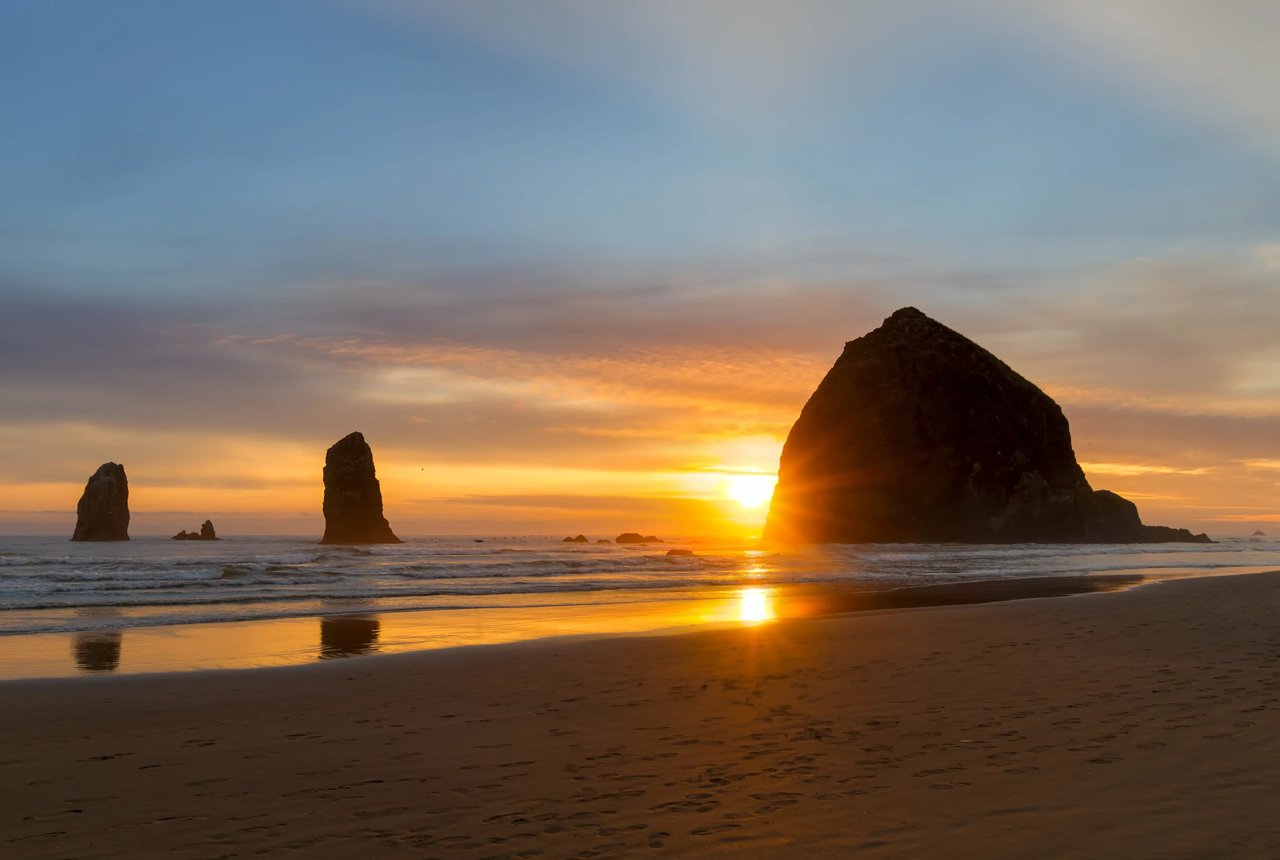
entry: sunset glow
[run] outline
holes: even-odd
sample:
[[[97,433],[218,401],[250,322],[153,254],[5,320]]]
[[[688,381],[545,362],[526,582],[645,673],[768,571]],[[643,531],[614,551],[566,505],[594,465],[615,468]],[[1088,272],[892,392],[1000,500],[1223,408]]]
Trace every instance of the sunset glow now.
[[[744,508],[752,510],[761,508],[770,501],[776,481],[776,475],[760,475],[734,475],[726,477],[726,495]]]
[[[776,615],[773,605],[771,592],[767,589],[759,588],[746,588],[740,593],[739,602],[739,621],[751,624],[756,624],[775,619]]]

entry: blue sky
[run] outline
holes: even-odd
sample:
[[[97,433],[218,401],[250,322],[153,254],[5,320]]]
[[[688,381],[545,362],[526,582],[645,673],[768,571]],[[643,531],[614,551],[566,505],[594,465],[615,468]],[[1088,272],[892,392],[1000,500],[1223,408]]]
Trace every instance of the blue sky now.
[[[744,363],[792,369],[766,409],[742,391],[703,417],[775,441],[842,344],[901,304],[914,303],[989,346],[1056,396],[1104,448],[1122,450],[1114,415],[1160,427],[1215,416],[1263,423],[1260,439],[1280,421],[1280,358],[1274,345],[1280,248],[1280,80],[1268,46],[1280,39],[1280,19],[1264,4],[1154,3],[870,2],[493,2],[21,2],[0,0],[0,295],[6,302],[7,451],[34,428],[58,428],[48,462],[0,462],[0,476],[20,498],[40,467],[64,480],[91,471],[112,432],[145,453],[147,433],[230,433],[249,414],[269,439],[324,438],[355,422],[407,459],[420,443],[459,469],[473,458],[463,426],[553,379],[522,414],[532,429],[528,457],[548,468],[571,469],[550,451],[585,420],[571,391],[590,365],[677,376],[668,392],[720,368],[726,391]],[[1146,465],[1253,481],[1246,496],[1260,518],[1278,516],[1273,473],[1242,465],[1280,458],[1249,440],[1228,449],[1198,439],[1124,453]],[[616,458],[628,421],[666,428],[634,449],[637,462],[680,470],[679,408],[640,416],[598,392],[593,407],[611,427],[570,443],[587,458]],[[426,417],[421,396],[381,398],[390,367],[452,393]],[[1226,493],[1179,485],[1161,512],[1191,524],[1194,500]],[[208,395],[180,409],[156,394],[187,382]],[[315,374],[340,376],[351,395],[316,400]],[[156,470],[190,490],[201,478]],[[445,493],[420,515],[439,522]]]

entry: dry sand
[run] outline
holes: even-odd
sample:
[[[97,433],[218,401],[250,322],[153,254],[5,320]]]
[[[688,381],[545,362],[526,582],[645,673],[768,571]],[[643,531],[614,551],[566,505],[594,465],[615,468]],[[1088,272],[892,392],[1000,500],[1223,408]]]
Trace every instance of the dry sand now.
[[[0,684],[0,855],[4,857],[351,857],[612,857],[704,855],[750,857],[1277,857],[1280,848],[1280,573],[1164,583],[1123,593],[846,616],[670,637],[557,642],[358,659],[302,668]]]

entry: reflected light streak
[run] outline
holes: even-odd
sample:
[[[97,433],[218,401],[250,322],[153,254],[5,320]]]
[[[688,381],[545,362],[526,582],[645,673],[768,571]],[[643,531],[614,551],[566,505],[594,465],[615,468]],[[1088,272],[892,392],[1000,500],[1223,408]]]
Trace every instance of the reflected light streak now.
[[[748,624],[758,624],[775,619],[776,615],[772,601],[772,595],[770,589],[756,588],[746,588],[741,591],[739,599],[739,620]]]

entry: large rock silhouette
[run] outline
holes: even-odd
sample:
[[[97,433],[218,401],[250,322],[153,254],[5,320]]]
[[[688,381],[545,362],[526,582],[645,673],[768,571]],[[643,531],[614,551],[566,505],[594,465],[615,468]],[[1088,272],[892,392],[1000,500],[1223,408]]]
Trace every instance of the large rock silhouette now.
[[[1142,525],[1135,504],[1111,492],[1092,490],[1074,456],[1067,421],[1057,403],[986,350],[912,307],[897,310],[879,328],[849,343],[802,410],[782,450],[778,481],[764,532],[769,540],[811,542],[1116,542],[1209,541],[1186,530]]]
[[[130,516],[128,508],[128,483],[123,465],[109,462],[101,465],[89,479],[77,506],[77,521],[71,541],[127,541]]]
[[[400,543],[384,516],[380,485],[375,472],[372,451],[361,433],[353,432],[340,440],[328,449],[323,472],[324,492],[323,508],[326,524],[322,544]]]

